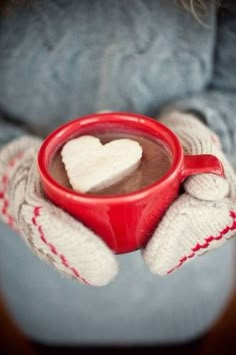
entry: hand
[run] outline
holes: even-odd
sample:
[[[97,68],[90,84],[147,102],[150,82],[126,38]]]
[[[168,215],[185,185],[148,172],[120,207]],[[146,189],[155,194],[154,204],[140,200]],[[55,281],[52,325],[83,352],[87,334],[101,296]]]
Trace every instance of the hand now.
[[[191,155],[196,154],[212,154],[218,157],[221,161],[223,165],[226,179],[212,174],[203,174],[190,177],[183,183],[184,192],[171,206],[157,227],[151,239],[143,252],[143,258],[153,273],[164,275],[172,272],[194,258],[222,245],[229,239],[236,235],[236,177],[232,167],[221,149],[219,138],[208,128],[196,118],[192,115],[175,112],[166,117],[159,120],[174,131],[181,141],[185,154]]]
[[[6,223],[20,232],[24,240],[36,255],[43,260],[50,263],[59,271],[83,283],[96,286],[103,286],[110,282],[116,275],[118,271],[118,266],[115,257],[111,251],[100,238],[82,224],[61,209],[57,207],[45,198],[39,176],[36,162],[37,152],[41,142],[34,138],[24,137],[6,145],[0,152],[0,218]]]

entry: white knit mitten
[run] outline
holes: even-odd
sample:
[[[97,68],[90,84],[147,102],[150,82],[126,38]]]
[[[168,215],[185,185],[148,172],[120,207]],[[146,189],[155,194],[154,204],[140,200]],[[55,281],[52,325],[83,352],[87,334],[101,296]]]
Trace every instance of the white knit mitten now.
[[[70,277],[89,285],[100,286],[105,285],[111,281],[117,273],[118,267],[115,257],[110,250],[100,238],[78,221],[46,199],[43,193],[36,162],[37,152],[41,142],[34,138],[28,137],[24,137],[10,143],[0,151],[0,218],[9,225],[19,231],[25,241],[36,255],[43,260],[53,265],[56,269]]]
[[[221,161],[223,165],[225,174],[225,179],[213,174],[204,174],[192,176],[186,179],[183,185],[185,191],[170,207],[157,227],[151,239],[143,251],[143,258],[153,273],[164,275],[172,272],[187,262],[194,259],[194,258],[220,246],[236,234],[236,176],[232,167],[222,151],[219,138],[207,127],[192,115],[174,112],[167,117],[163,117],[159,120],[169,127],[179,138],[183,147],[185,154],[189,155],[202,154],[212,154],[218,157]]]

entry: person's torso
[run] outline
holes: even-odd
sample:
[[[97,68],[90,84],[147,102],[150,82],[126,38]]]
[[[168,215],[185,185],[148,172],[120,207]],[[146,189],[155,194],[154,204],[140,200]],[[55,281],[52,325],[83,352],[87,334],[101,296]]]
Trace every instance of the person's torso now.
[[[216,13],[213,1],[209,1],[209,9],[202,19],[207,26],[201,24],[176,1],[170,0],[97,0],[87,1],[43,0],[39,2],[32,0],[26,5],[18,5],[0,20],[0,110],[23,122],[34,134],[45,135],[59,125],[70,119],[99,110],[109,109],[121,111],[130,111],[153,115],[165,104],[180,97],[185,97],[202,90],[208,85],[212,75]]]
[[[213,1],[208,1],[210,9],[204,20],[209,27],[205,27],[174,0],[30,0],[27,5],[17,8],[0,21],[0,109],[36,134],[46,134],[63,122],[84,114],[104,109],[133,111],[153,115],[168,102],[203,90],[211,79],[215,32],[215,11]],[[139,252],[118,256],[120,271],[118,277],[105,288],[90,288],[61,277],[53,268],[37,259],[19,238],[1,224],[0,246],[0,279],[1,291],[6,299],[8,308],[23,331],[38,341],[54,344],[120,344],[139,345],[188,340],[200,334],[208,328],[224,306],[233,286],[233,248],[229,245],[187,265],[182,271],[163,279],[151,273],[143,262]]]

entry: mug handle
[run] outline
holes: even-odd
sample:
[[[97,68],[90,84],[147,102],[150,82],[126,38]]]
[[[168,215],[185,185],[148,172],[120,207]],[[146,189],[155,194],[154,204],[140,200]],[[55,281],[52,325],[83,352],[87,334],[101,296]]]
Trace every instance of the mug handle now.
[[[224,170],[223,166],[219,159],[215,156],[210,154],[204,154],[202,155],[184,155],[184,161],[183,168],[181,173],[182,181],[188,177],[192,175],[206,173],[212,173],[220,176],[225,177]]]

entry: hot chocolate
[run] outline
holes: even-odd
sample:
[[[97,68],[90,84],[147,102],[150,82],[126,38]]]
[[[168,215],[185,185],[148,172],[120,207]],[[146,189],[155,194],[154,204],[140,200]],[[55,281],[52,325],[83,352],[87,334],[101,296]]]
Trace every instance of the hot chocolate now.
[[[169,169],[171,165],[171,158],[166,148],[159,142],[147,136],[142,136],[134,134],[114,133],[106,133],[102,134],[95,134],[100,140],[103,145],[114,140],[126,138],[133,140],[139,143],[144,151],[140,162],[137,168],[129,175],[124,178],[120,181],[106,188],[96,191],[96,194],[105,195],[111,195],[124,194],[136,191],[146,187],[163,177]],[[72,188],[69,181],[61,156],[61,149],[55,155],[50,167],[50,173],[57,182],[67,188]]]

